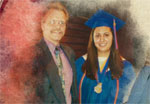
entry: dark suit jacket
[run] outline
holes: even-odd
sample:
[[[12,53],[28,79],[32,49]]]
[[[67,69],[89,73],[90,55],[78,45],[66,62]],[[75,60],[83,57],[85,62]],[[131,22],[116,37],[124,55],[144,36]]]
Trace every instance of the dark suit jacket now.
[[[36,50],[38,54],[36,58],[35,57],[34,66],[35,73],[37,77],[39,80],[36,91],[38,97],[40,98],[41,102],[46,103],[66,103],[65,98],[62,87],[60,78],[58,74],[58,69],[49,50],[48,47],[43,39],[37,44],[36,49]],[[76,73],[74,57],[74,53],[72,49],[66,46],[62,45],[61,46],[62,50],[63,50],[67,57],[69,61],[73,71],[73,82],[71,88],[72,99],[72,103],[78,103],[76,78]]]

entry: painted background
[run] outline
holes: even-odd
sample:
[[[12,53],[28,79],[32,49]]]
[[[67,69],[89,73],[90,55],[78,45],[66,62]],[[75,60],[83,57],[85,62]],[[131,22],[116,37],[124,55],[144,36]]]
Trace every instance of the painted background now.
[[[34,80],[29,84],[33,85],[36,81],[29,73],[31,73],[30,70],[33,67],[30,64],[36,53],[34,52],[32,47],[41,37],[40,24],[40,20],[46,8],[48,3],[48,2],[52,0],[0,0],[0,7],[1,5],[0,13],[0,103],[7,102],[7,103],[14,102],[23,102],[27,99],[35,99],[32,94],[28,97],[21,93],[29,88],[24,83],[28,78],[32,78]],[[147,50],[150,45],[150,15],[150,6],[149,8],[150,0],[57,0],[63,2],[67,7],[71,17],[79,17],[85,19],[89,18],[94,13],[99,9],[103,9],[115,15],[125,21],[126,23],[125,27],[119,31],[119,35],[120,41],[119,39],[120,47],[124,50],[121,50],[122,54],[128,59],[131,55],[132,62],[135,68],[135,70],[137,73],[144,64]]]

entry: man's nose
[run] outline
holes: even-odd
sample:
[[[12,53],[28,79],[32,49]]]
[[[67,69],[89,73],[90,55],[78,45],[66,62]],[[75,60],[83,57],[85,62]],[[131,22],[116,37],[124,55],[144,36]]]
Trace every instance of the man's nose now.
[[[56,29],[60,29],[61,25],[60,27],[60,24],[56,24],[55,27]]]

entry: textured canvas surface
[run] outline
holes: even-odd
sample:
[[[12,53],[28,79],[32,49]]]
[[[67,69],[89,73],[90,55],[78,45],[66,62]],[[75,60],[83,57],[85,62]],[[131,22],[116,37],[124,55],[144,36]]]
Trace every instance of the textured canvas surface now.
[[[24,102],[25,99],[27,99],[26,96],[21,93],[26,88],[23,82],[27,79],[33,77],[29,75],[31,67],[32,68],[29,64],[32,60],[35,54],[31,47],[41,38],[40,24],[40,20],[43,14],[49,1],[53,0],[0,0],[0,5],[1,9],[0,10],[0,102],[6,102],[8,103],[13,101],[20,102]],[[66,5],[71,16],[75,16],[84,18],[88,18],[94,14],[99,8],[103,9],[122,19],[127,23],[123,30],[120,31],[121,37],[125,35],[128,38],[132,40],[133,46],[127,45],[132,48],[134,62],[135,70],[137,73],[144,64],[147,50],[150,45],[150,33],[149,29],[150,25],[150,5],[149,7],[150,1],[148,0],[57,0],[62,2]],[[126,45],[128,41],[124,39],[118,41],[124,45],[122,47],[126,48],[126,52],[130,51]],[[18,84],[21,80],[22,83]],[[7,3],[4,6],[3,3]]]

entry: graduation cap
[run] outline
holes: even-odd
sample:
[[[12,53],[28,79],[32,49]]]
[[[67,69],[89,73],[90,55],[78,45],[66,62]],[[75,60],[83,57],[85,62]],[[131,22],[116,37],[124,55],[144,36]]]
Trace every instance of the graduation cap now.
[[[117,40],[116,31],[117,31],[126,23],[124,22],[118,18],[102,10],[98,10],[92,17],[88,19],[89,20],[85,22],[85,26],[86,25],[91,28],[93,29],[94,28],[104,26],[110,27],[114,32],[115,44],[116,49],[118,49],[118,45]]]

